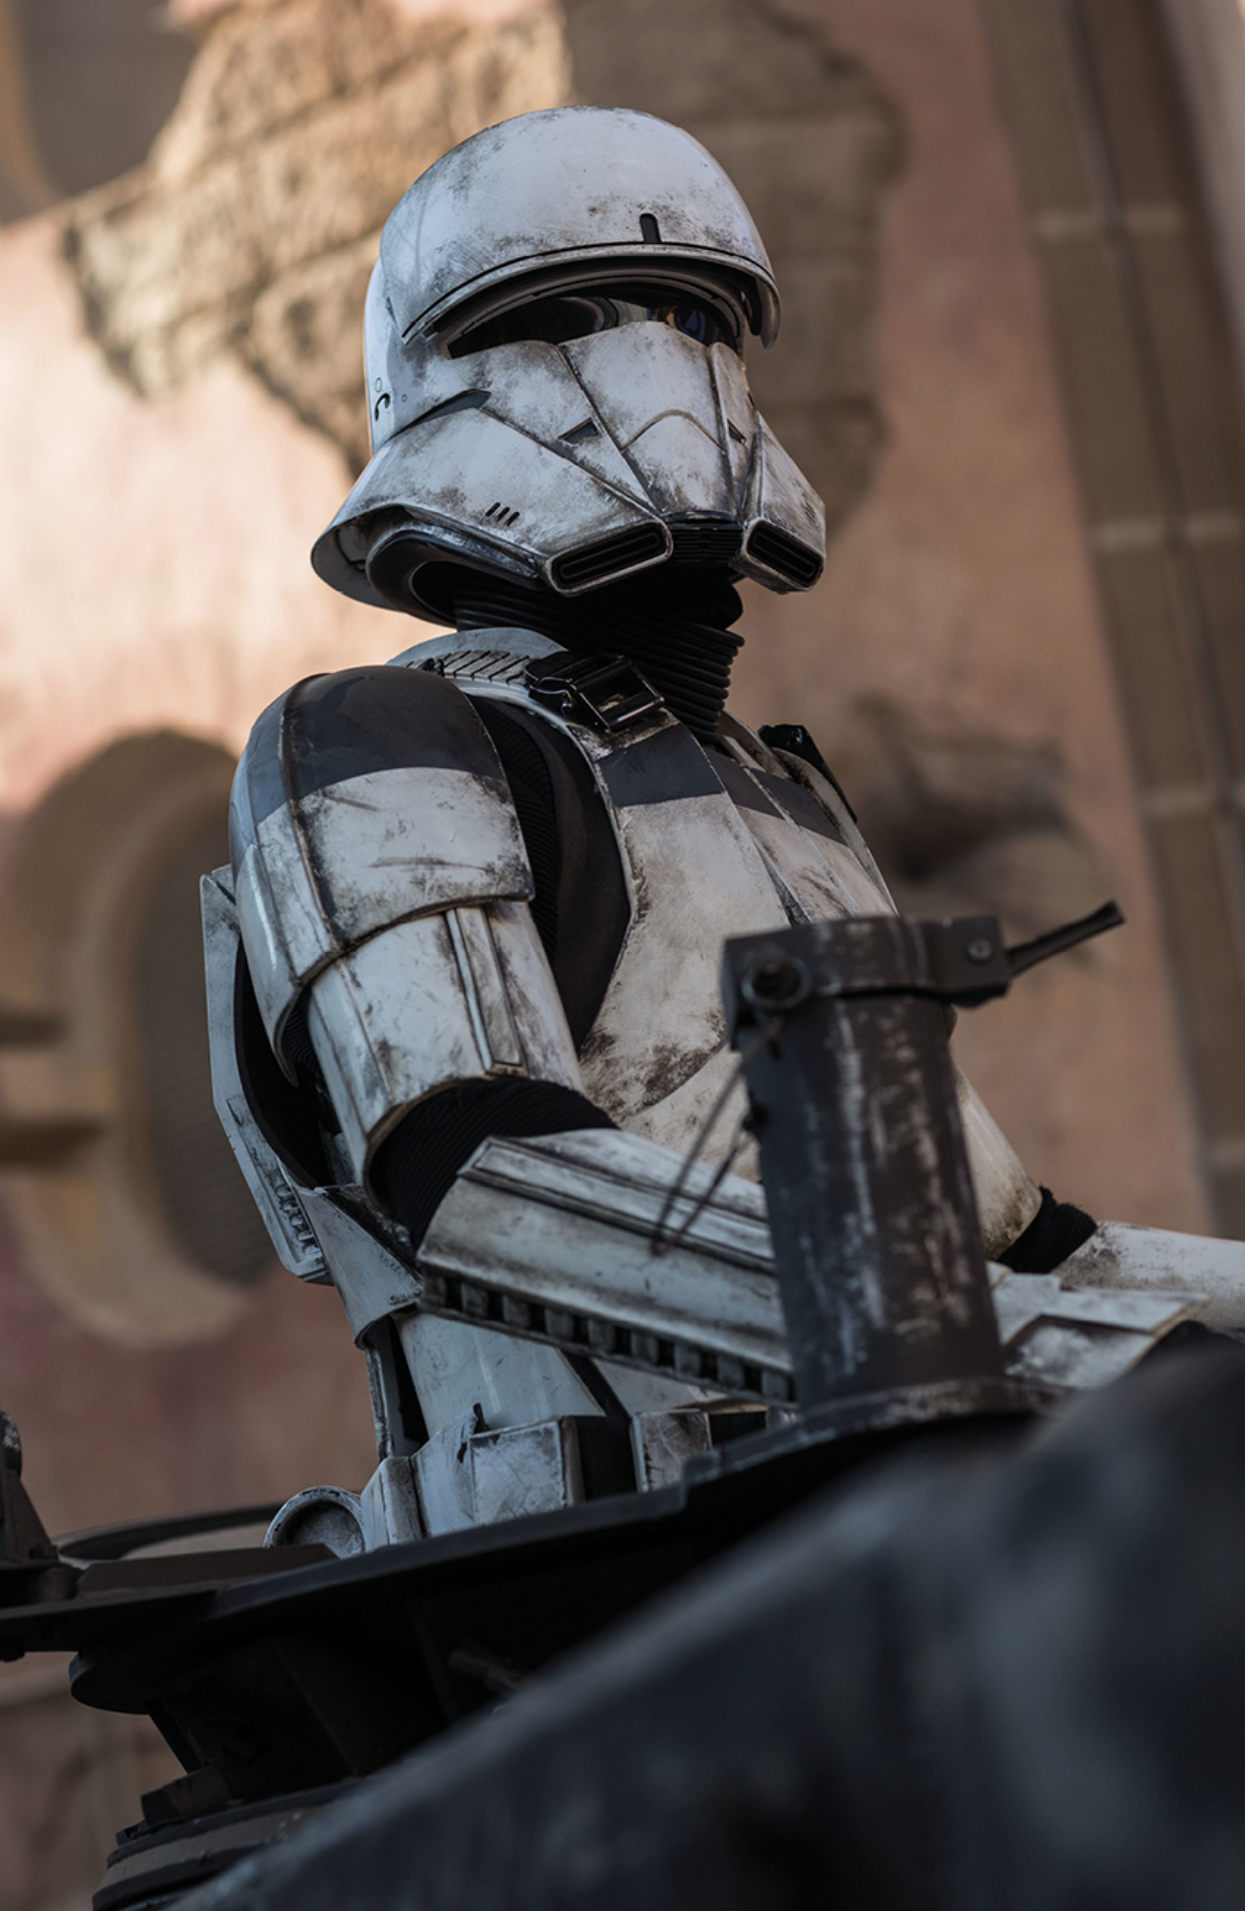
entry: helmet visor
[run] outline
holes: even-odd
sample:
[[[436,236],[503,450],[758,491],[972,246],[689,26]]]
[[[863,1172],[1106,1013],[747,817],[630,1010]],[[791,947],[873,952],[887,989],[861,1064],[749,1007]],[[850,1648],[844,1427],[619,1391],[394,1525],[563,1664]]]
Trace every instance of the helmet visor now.
[[[559,344],[637,322],[663,323],[704,346],[723,343],[738,351],[745,320],[728,295],[713,296],[704,291],[641,282],[578,287],[527,298],[468,326],[448,343],[448,354],[455,358],[501,345],[534,339]]]

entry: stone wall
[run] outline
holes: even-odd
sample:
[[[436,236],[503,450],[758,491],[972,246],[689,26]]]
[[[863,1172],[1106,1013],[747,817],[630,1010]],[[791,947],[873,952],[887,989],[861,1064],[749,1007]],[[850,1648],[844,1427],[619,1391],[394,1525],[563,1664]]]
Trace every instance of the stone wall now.
[[[284,4],[227,11],[209,34],[178,106],[145,168],[77,204],[67,222],[67,243],[92,331],[114,369],[147,399],[168,394],[224,355],[235,356],[360,468],[368,450],[360,365],[359,316],[384,217],[412,179],[445,149],[495,120],[561,101],[567,84],[558,18],[546,7],[483,29],[456,17],[410,20],[385,0],[285,0]]]
[[[1245,373],[1245,20],[1239,0],[1162,0],[1162,8],[1189,103],[1224,287],[1227,293],[1238,369]]]
[[[117,372],[149,399],[176,389],[224,354],[236,356],[359,467],[368,454],[357,323],[382,221],[410,180],[446,148],[492,120],[566,99],[639,106],[695,131],[738,181],[766,237],[785,296],[783,350],[754,365],[758,395],[780,436],[826,497],[832,524],[846,515],[866,484],[881,434],[871,349],[878,282],[882,191],[902,163],[902,116],[865,67],[836,46],[823,22],[798,22],[748,0],[670,7],[644,0],[622,7],[584,0],[475,26],[451,15],[405,13],[389,0],[268,0],[268,5],[224,10],[207,39],[178,108],[144,169],[75,205],[66,232],[90,327]]]
[[[749,642],[738,673],[738,709],[748,719],[808,722],[885,848],[904,903],[917,909],[1000,907],[1013,932],[1065,919],[1114,892],[1129,916],[1129,928],[1029,977],[1002,1003],[963,1017],[955,1040],[961,1062],[1037,1177],[1095,1213],[1180,1228],[1208,1223],[1150,870],[1141,834],[1119,707],[1086,556],[1079,500],[1038,277],[981,20],[973,0],[781,0],[781,15],[831,33],[901,108],[908,165],[886,198],[874,366],[886,440],[869,492],[840,533],[822,586],[807,600],[749,594]]]
[[[133,1819],[138,1796],[178,1775],[180,1768],[148,1720],[94,1712],[76,1703],[68,1693],[68,1656],[55,1654],[0,1667],[0,1902],[10,1911],[86,1911],[117,1829]]]

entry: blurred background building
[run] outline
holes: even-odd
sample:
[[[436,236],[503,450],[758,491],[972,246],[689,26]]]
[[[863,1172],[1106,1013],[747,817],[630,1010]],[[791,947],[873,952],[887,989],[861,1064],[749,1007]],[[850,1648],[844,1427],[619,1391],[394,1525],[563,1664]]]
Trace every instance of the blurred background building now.
[[[780,346],[750,365],[762,409],[826,497],[836,533],[826,581],[809,599],[749,593],[735,707],[746,720],[805,722],[848,789],[904,904],[925,914],[997,909],[1018,938],[1118,896],[1129,928],[1027,978],[1008,1001],[961,1020],[961,1060],[1036,1175],[1098,1216],[1245,1235],[1245,493],[1239,388],[1245,341],[1245,24],[1234,0],[358,0],[0,0],[0,1398],[22,1425],[34,1498],[54,1529],[284,1495],[321,1479],[357,1486],[373,1464],[365,1381],[334,1296],[276,1271],[209,1105],[196,898],[198,872],[223,860],[230,769],[258,710],[296,677],[393,654],[419,633],[332,595],[312,578],[305,554],[367,455],[359,312],[381,222],[408,182],[445,148],[499,117],[571,100],[647,108],[694,131],[737,178],[771,249],[786,308]],[[0,1669],[0,1911],[61,1911],[88,1902],[109,1838],[169,1762],[147,1729],[79,1712],[65,1696],[62,1663]]]

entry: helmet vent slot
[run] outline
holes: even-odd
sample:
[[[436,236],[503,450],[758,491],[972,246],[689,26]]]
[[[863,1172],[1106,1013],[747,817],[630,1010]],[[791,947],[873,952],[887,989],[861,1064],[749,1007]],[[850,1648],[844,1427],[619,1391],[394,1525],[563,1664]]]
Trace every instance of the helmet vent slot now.
[[[662,243],[658,221],[652,213],[642,213],[640,217],[640,229],[642,240],[647,244],[657,244]]]
[[[581,589],[662,560],[669,554],[670,545],[664,526],[652,524],[635,527],[554,557],[549,567],[550,580],[556,589],[565,592]]]
[[[491,395],[490,389],[474,388],[460,393],[434,406],[420,415],[413,421],[413,425],[423,425],[436,419],[456,413],[481,408],[487,403]]]
[[[824,564],[822,556],[773,524],[762,521],[754,525],[747,537],[744,548],[745,558],[783,579],[796,588],[807,589],[815,583],[821,574]]]
[[[725,565],[737,556],[741,539],[739,524],[717,521],[672,523],[671,530],[673,544],[672,561],[680,564]]]
[[[502,528],[508,528],[517,522],[521,514],[520,510],[507,507],[499,501],[495,501],[484,514],[484,520]]]

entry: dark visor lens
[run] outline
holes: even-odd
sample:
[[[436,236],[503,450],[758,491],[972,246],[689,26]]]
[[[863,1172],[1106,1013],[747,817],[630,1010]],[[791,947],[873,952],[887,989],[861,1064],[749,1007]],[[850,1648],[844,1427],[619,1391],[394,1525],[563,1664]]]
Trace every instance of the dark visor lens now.
[[[626,286],[606,291],[587,291],[550,295],[521,305],[471,327],[447,347],[452,358],[510,343],[536,339],[556,344],[634,323],[653,322],[668,325],[705,346],[721,343],[736,346],[736,338],[725,314],[706,301],[664,289]]]

